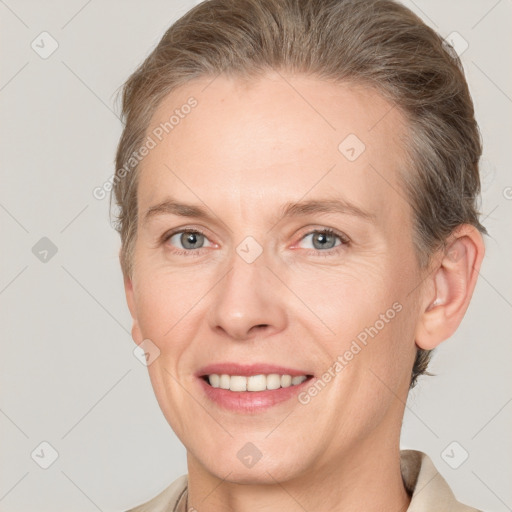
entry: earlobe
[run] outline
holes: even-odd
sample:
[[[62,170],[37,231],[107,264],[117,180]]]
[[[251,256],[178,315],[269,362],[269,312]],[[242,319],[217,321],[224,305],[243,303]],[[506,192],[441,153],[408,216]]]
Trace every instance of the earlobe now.
[[[460,226],[452,233],[441,256],[437,261],[435,269],[429,277],[431,287],[424,287],[430,291],[424,296],[423,306],[424,310],[419,321],[416,332],[416,343],[419,348],[426,350],[430,350],[436,347],[443,341],[452,336],[460,324],[469,305],[477,280],[478,274],[485,251],[482,236],[474,226],[464,224]]]

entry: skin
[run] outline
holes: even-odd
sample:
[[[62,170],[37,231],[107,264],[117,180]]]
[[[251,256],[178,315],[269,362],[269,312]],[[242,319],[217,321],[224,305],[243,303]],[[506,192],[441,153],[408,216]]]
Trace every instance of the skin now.
[[[189,506],[202,511],[297,510],[334,511],[348,510],[385,511],[406,510],[410,500],[402,484],[399,463],[399,435],[416,348],[433,348],[456,331],[469,303],[484,250],[481,237],[474,227],[461,225],[448,241],[447,251],[434,255],[430,269],[420,269],[413,244],[412,211],[402,191],[398,172],[404,161],[403,140],[408,129],[402,116],[375,91],[358,85],[335,85],[310,77],[270,73],[249,83],[223,76],[195,80],[170,93],[155,112],[148,133],[194,95],[199,104],[141,161],[138,194],[139,218],[132,277],[125,276],[126,297],[133,319],[132,336],[137,344],[149,338],[161,352],[148,368],[154,391],[166,419],[188,450]],[[259,413],[228,412],[206,398],[194,373],[204,365],[226,361],[271,363],[304,370],[320,379],[359,334],[374,323],[397,302],[403,308],[307,405],[292,399]],[[289,202],[343,198],[374,216],[372,221],[347,213],[316,213],[280,218],[280,211]],[[159,214],[144,222],[146,210],[168,198],[205,208],[212,219]],[[350,241],[326,249],[313,246],[313,232],[331,228]],[[166,232],[198,228],[206,234],[193,249],[184,249],[179,235],[162,241]],[[337,148],[350,133],[364,142],[366,150],[352,163]],[[249,264],[235,250],[250,235],[261,245],[262,255]],[[263,455],[255,465],[248,469],[236,455],[250,441]]]

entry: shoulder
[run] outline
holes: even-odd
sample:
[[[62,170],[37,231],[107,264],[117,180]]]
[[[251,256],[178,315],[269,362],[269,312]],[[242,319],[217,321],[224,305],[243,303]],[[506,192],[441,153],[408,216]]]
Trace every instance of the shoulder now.
[[[401,468],[403,481],[406,488],[411,495],[411,501],[407,512],[422,512],[426,511],[447,512],[481,512],[481,511],[463,504],[456,500],[455,496],[445,480],[437,470],[432,461],[425,453],[414,450],[403,450],[400,452],[401,458]]]
[[[149,501],[139,505],[125,512],[167,512],[172,509],[168,507],[175,507],[187,490],[188,479],[188,475],[182,475],[155,497]]]

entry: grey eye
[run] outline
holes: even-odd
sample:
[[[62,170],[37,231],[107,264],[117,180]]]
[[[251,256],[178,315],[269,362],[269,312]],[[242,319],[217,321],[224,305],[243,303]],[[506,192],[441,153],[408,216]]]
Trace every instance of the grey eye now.
[[[184,231],[173,234],[169,239],[170,243],[180,248],[192,250],[197,249],[210,245],[209,242],[206,246],[204,242],[207,242],[207,238],[201,233],[193,231]]]
[[[342,244],[341,237],[333,233],[322,231],[316,231],[306,235],[302,240],[303,242],[309,239],[309,246],[304,248],[311,248],[319,250],[327,250],[333,248],[338,245]],[[339,240],[339,243],[336,243],[337,239]]]

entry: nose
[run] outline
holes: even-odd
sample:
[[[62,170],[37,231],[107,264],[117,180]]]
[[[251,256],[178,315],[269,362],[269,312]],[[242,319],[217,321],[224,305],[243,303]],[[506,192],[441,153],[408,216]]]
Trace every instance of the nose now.
[[[270,335],[281,331],[285,328],[287,321],[286,309],[282,299],[283,293],[279,294],[280,288],[279,283],[274,275],[266,266],[266,261],[262,254],[255,262],[247,263],[237,254],[233,255],[231,268],[224,277],[217,285],[211,299],[211,306],[209,310],[209,324],[212,329],[223,336],[239,341],[249,340],[260,334]]]

